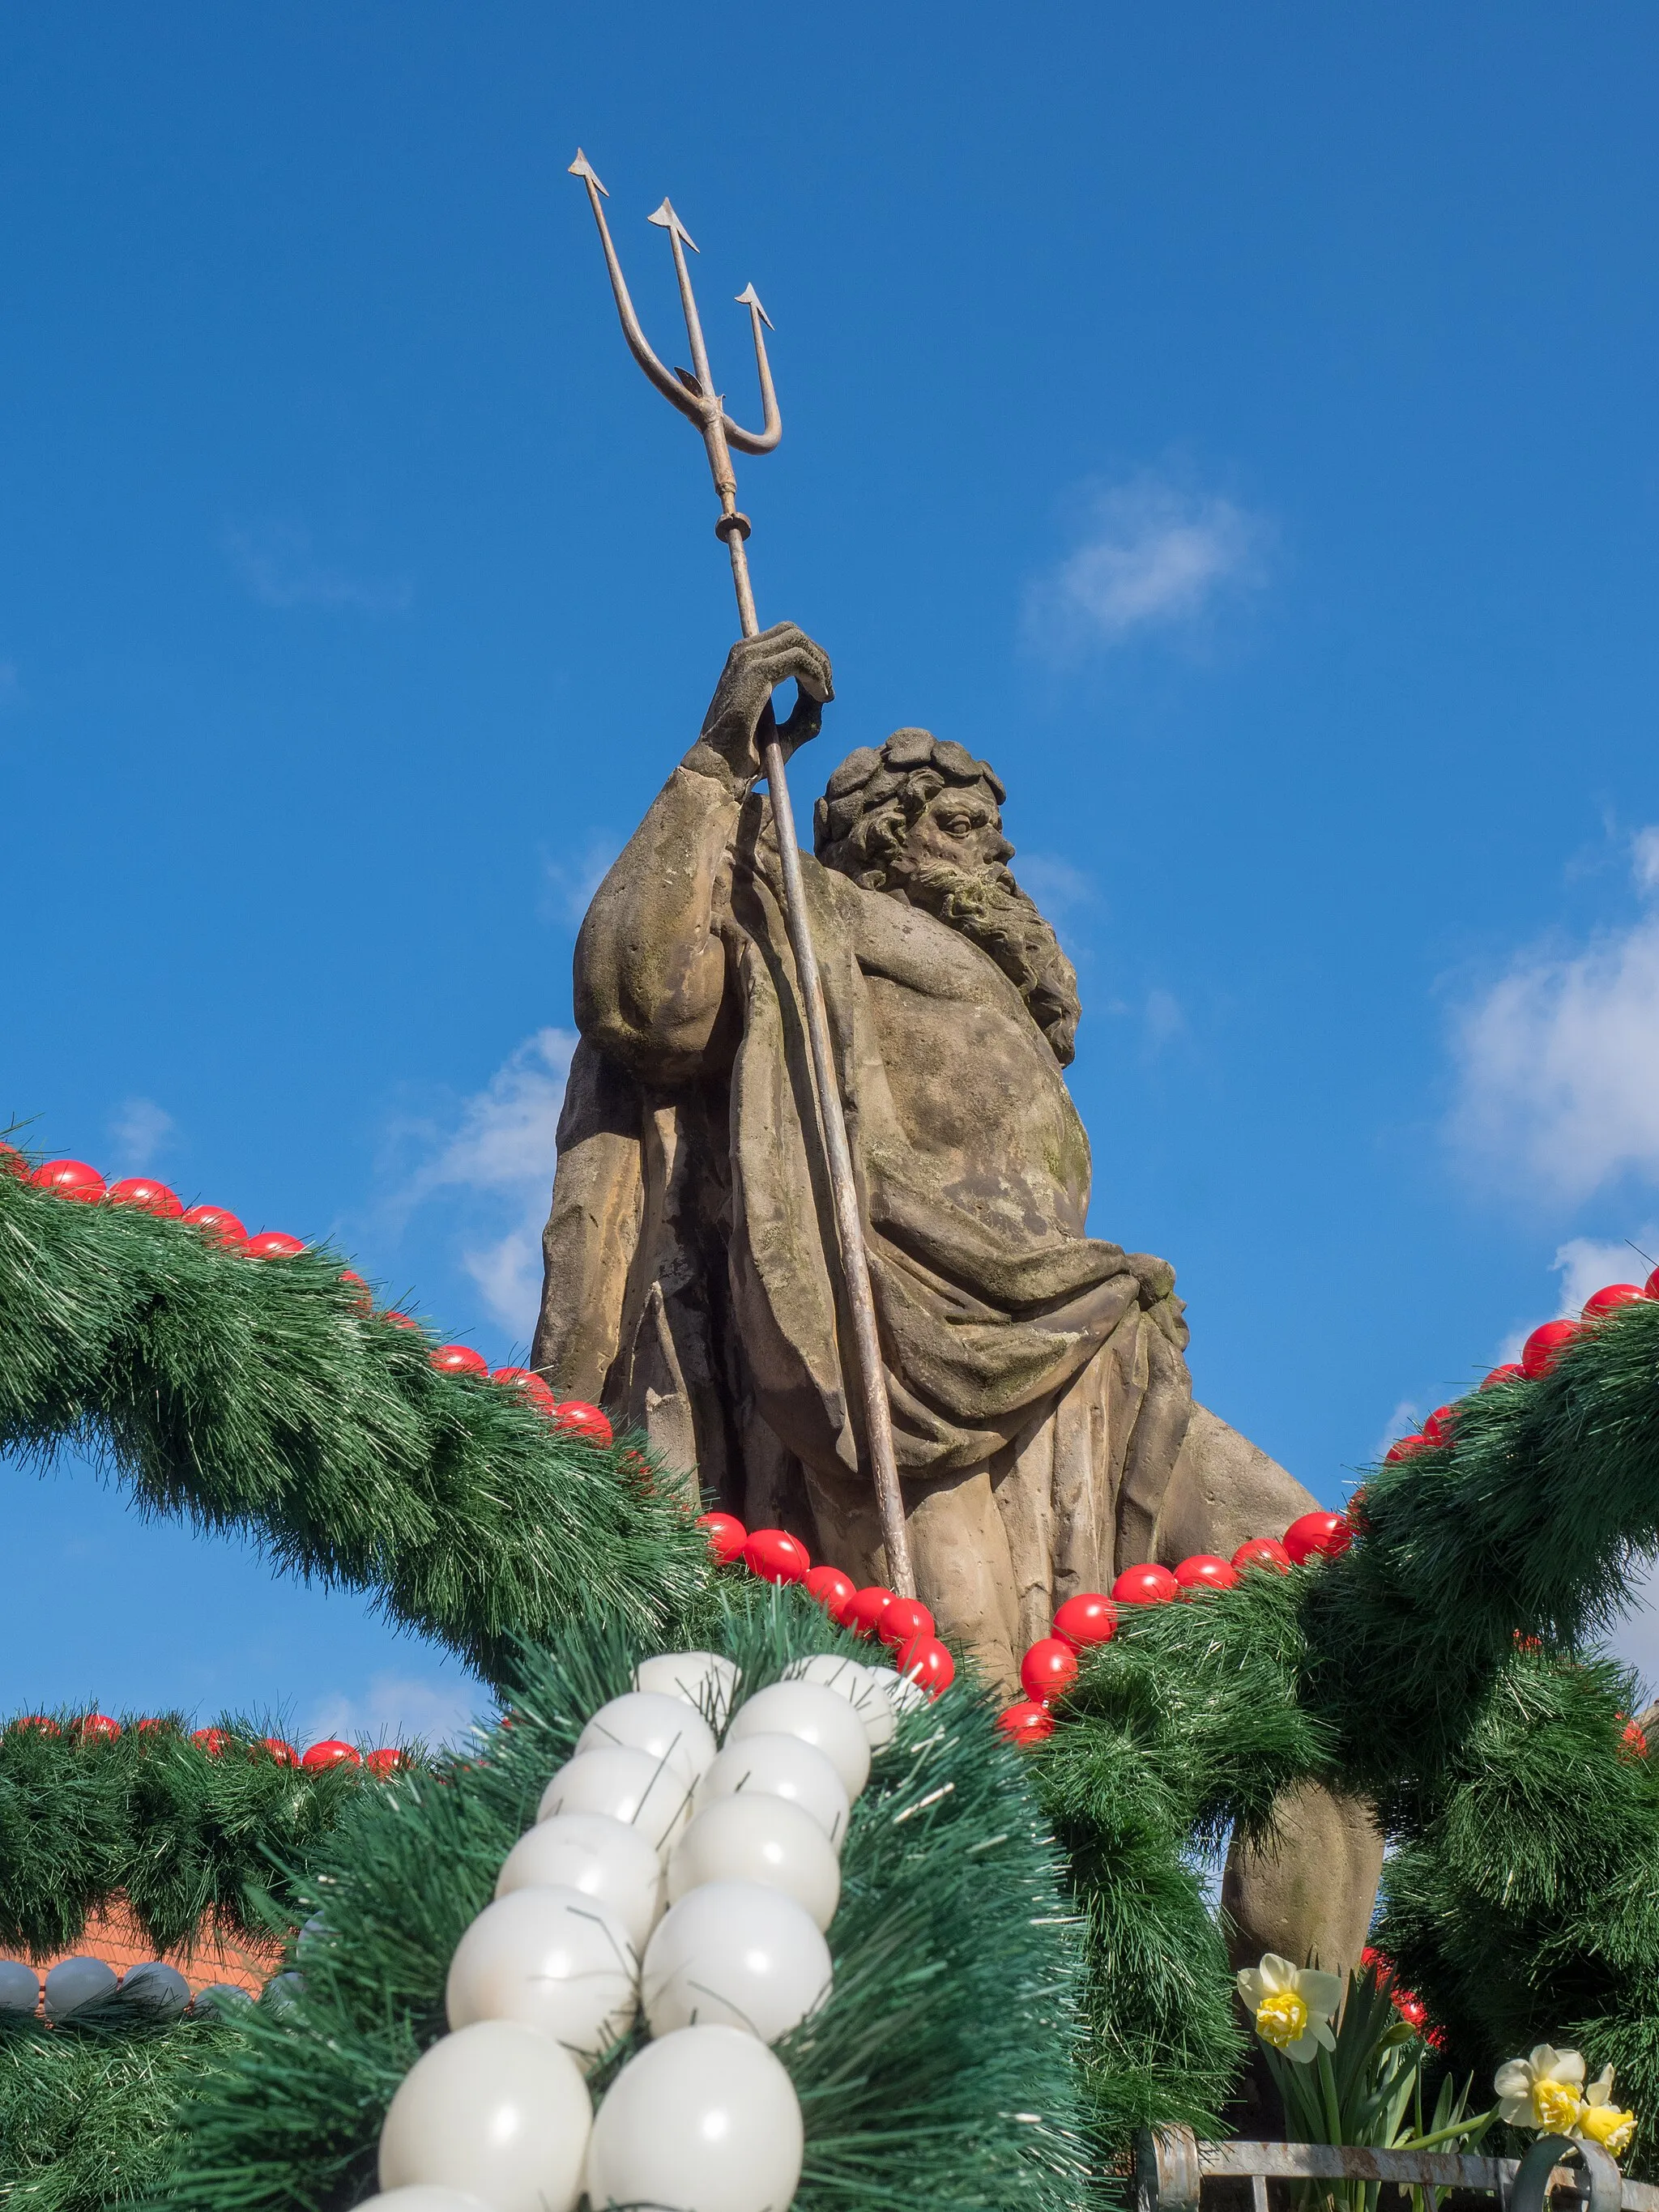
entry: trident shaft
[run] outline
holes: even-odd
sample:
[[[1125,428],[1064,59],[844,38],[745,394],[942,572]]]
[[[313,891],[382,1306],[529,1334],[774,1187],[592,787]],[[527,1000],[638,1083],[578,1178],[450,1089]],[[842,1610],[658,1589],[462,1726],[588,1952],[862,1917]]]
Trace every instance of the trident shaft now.
[[[890,1584],[903,1597],[915,1595],[865,1238],[818,967],[810,933],[797,838],[781,744],[771,720],[762,751],[783,873],[787,925],[802,994],[848,1304],[854,1335],[866,1431]],[[751,283],[737,298],[749,310],[763,410],[762,430],[746,431],[727,414],[714,384],[684,249],[698,251],[666,198],[648,220],[669,235],[693,364],[691,371],[667,369],[650,348],[634,308],[600,202],[606,192],[580,148],[568,171],[584,182],[597,224],[626,343],[651,383],[701,431],[721,512],[714,530],[728,549],[743,635],[750,639],[759,633],[745,550],[751,523],[738,508],[731,450],[761,455],[775,449],[781,436],[781,422],[762,329],[771,325]]]

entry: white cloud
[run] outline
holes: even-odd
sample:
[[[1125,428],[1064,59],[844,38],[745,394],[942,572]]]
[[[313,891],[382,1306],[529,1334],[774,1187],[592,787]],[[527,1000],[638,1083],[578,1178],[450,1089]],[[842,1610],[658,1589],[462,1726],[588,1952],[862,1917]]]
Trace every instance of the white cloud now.
[[[1401,1400],[1389,1415],[1381,1435],[1373,1448],[1371,1456],[1373,1461],[1380,1462],[1395,1442],[1418,1431],[1425,1415],[1425,1410],[1415,1400]]]
[[[556,1158],[556,1130],[570,1060],[578,1039],[572,1032],[552,1027],[541,1030],[520,1045],[483,1089],[464,1103],[458,1128],[413,1179],[406,1196],[416,1201],[446,1188],[469,1192],[483,1200],[498,1224],[505,1214],[509,1223],[501,1235],[463,1249],[463,1261],[498,1322],[516,1334],[528,1338],[538,1307],[541,1271],[540,1231],[545,1217]]]
[[[1022,850],[1017,854],[1016,880],[1051,923],[1057,923],[1097,902],[1098,893],[1094,878],[1061,856]]]
[[[1046,656],[1066,660],[1092,648],[1114,647],[1142,629],[1193,623],[1207,611],[1224,588],[1243,589],[1262,582],[1269,532],[1266,522],[1223,497],[1189,493],[1149,475],[1095,494],[1081,543],[1029,587],[1024,609],[1027,643]]]
[[[108,1126],[112,1139],[120,1152],[124,1172],[142,1173],[151,1170],[177,1130],[173,1117],[155,1102],[142,1097],[130,1097],[110,1118]]]
[[[1640,1578],[1633,1604],[1607,1638],[1607,1650],[1638,1673],[1645,1702],[1659,1697],[1659,1562],[1650,1562]]]
[[[1659,1242],[1659,1232],[1646,1227],[1632,1240],[1608,1243],[1582,1237],[1571,1238],[1559,1247],[1550,1266],[1560,1275],[1560,1299],[1558,1317],[1577,1319],[1588,1298],[1601,1287],[1620,1283],[1644,1284],[1654,1264],[1641,1255]]]
[[[589,833],[577,857],[556,859],[543,854],[543,890],[538,909],[540,920],[579,927],[598,889],[621,850],[622,841],[606,831]]]
[[[390,1745],[417,1740],[434,1747],[459,1739],[491,1703],[489,1693],[476,1683],[400,1676],[385,1673],[372,1677],[366,1691],[353,1696],[340,1691],[325,1695],[313,1705],[302,1740],[307,1743],[326,1738]]]
[[[1148,1042],[1155,1052],[1185,1032],[1187,1025],[1185,1016],[1178,1000],[1169,991],[1155,988],[1147,994],[1145,1013]]]
[[[406,613],[413,600],[413,585],[405,578],[360,576],[317,560],[308,532],[291,525],[276,524],[254,528],[237,527],[228,532],[223,544],[232,563],[258,605],[278,609],[308,606],[383,615]]]
[[[1483,1172],[1517,1168],[1553,1195],[1576,1200],[1626,1172],[1659,1183],[1659,828],[1649,828],[1632,841],[1632,878],[1648,906],[1627,928],[1604,931],[1580,952],[1543,951],[1521,955],[1478,1002],[1462,1011],[1455,1038],[1460,1088],[1452,1122],[1453,1140]]]

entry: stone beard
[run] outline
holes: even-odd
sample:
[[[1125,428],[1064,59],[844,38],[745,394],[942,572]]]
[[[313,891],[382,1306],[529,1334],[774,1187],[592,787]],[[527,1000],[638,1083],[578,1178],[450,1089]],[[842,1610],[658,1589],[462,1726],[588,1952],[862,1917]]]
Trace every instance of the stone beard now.
[[[830,779],[802,872],[863,1218],[908,1530],[920,1590],[944,1632],[1004,1687],[1066,1595],[1108,1587],[1121,1569],[1278,1534],[1315,1501],[1286,1472],[1192,1399],[1182,1309],[1168,1263],[1087,1236],[1090,1146],[1064,1081],[1079,1013],[1075,974],[1048,925],[1009,872],[1000,781],[959,745],[910,728],[848,757]],[[618,1425],[640,1427],[689,1486],[754,1525],[787,1528],[861,1584],[886,1579],[878,1512],[839,1347],[849,1345],[805,1036],[755,733],[776,685],[797,678],[804,696],[781,734],[786,749],[815,733],[830,664],[800,631],[783,626],[734,647],[702,731],[595,895],[575,949],[576,1050],[566,1096],[533,1363],[562,1394],[603,1402]],[[1274,1905],[1260,1869],[1230,1896],[1243,1943],[1352,1960],[1363,1939],[1382,1848],[1366,1816],[1319,1796],[1296,1815],[1324,1873],[1292,1866],[1292,1901]]]

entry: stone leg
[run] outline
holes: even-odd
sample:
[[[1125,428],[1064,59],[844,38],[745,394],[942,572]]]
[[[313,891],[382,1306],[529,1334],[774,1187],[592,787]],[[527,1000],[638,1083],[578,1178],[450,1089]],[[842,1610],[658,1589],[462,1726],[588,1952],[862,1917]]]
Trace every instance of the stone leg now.
[[[1008,1540],[996,1503],[988,1469],[983,1468],[910,1487],[907,1493],[907,1522],[920,1595],[933,1613],[941,1635],[967,1652],[991,1683],[1007,1694],[1017,1694],[1018,1606]]]
[[[1019,1613],[1010,1546],[987,1468],[904,1486],[907,1522],[920,1596],[933,1613],[941,1634],[975,1661],[989,1681],[1007,1695],[1018,1695]],[[888,1579],[878,1517],[866,1485],[856,1479],[809,1468],[805,1474],[823,1557],[863,1584]]]
[[[1230,1949],[1235,1966],[1254,1966],[1266,1951],[1340,1973],[1356,1966],[1366,1940],[1382,1863],[1383,1842],[1366,1802],[1337,1796],[1310,1782],[1285,1792],[1277,1804],[1280,1833],[1261,1850],[1233,1844],[1224,1875],[1220,1903],[1228,1920]]]

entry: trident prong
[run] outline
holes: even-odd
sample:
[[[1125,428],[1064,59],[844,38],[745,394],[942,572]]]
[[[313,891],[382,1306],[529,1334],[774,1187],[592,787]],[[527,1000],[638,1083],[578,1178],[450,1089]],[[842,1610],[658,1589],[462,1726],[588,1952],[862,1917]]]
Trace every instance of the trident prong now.
[[[798,842],[776,722],[769,709],[758,733],[781,867],[786,920],[801,992],[848,1311],[856,1347],[865,1430],[890,1585],[902,1596],[915,1594],[866,1242],[818,967],[810,931]],[[751,525],[736,507],[736,483],[729,449],[762,455],[778,446],[782,424],[762,330],[773,328],[751,283],[736,300],[749,309],[763,409],[763,430],[748,432],[726,413],[723,397],[716,392],[684,251],[698,250],[667,198],[647,220],[668,233],[693,362],[692,371],[670,371],[651,349],[633,307],[601,204],[606,191],[580,148],[568,170],[584,182],[599,230],[625,341],[648,379],[702,433],[722,514],[714,528],[727,546],[744,638],[760,634],[744,548]]]

